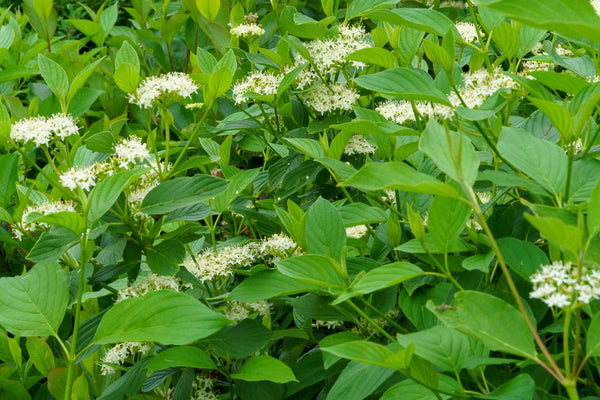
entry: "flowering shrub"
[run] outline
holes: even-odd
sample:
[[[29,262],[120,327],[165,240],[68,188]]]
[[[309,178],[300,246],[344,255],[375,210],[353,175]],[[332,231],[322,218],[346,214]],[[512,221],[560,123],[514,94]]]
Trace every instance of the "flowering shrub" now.
[[[4,267],[0,281],[0,398],[5,399],[345,399],[600,399],[600,107],[600,2],[585,0],[470,0],[466,1],[338,0],[304,1],[136,0],[113,3],[29,0],[0,9],[0,254]]]

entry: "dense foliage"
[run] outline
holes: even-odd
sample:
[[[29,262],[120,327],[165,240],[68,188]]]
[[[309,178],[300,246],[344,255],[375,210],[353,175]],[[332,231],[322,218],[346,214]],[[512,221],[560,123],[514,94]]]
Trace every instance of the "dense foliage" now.
[[[585,0],[470,0],[466,2],[378,0],[211,0],[91,2],[27,0],[21,5],[0,3],[0,230],[0,398],[5,399],[330,399],[600,399],[600,344],[600,124],[600,2]]]

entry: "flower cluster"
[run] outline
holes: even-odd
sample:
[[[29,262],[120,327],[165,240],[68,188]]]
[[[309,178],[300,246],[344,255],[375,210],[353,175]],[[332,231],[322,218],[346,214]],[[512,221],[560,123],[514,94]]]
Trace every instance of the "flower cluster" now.
[[[365,225],[357,225],[359,226],[354,226],[346,228],[346,235],[351,238],[359,239],[363,237],[368,231],[368,227]]]
[[[211,281],[217,278],[230,276],[234,267],[247,267],[262,259],[270,259],[271,261],[283,258],[288,257],[290,252],[297,247],[296,243],[290,238],[284,235],[278,234],[270,238],[259,242],[251,242],[242,246],[229,246],[219,249],[216,255],[212,249],[208,249],[192,258],[188,257],[182,264],[186,269],[202,282]]]
[[[597,14],[600,16],[600,0],[591,0],[591,4]]]
[[[68,189],[75,190],[78,188],[87,191],[96,184],[97,177],[97,164],[86,166],[82,166],[74,167],[61,174],[59,178],[62,185]]]
[[[146,108],[151,108],[153,103],[161,97],[168,97],[173,94],[184,98],[188,98],[199,89],[198,85],[186,74],[179,72],[173,72],[159,76],[154,76],[146,78],[140,85],[136,91],[136,93],[129,96],[129,101],[136,104],[141,107]]]
[[[556,261],[549,265],[541,266],[541,270],[532,275],[530,279],[533,284],[533,290],[530,294],[530,297],[540,299],[550,307],[566,308],[572,306],[579,306],[583,304],[588,304],[591,300],[600,298],[600,271],[594,270],[590,272],[584,267],[580,271],[569,262]]]
[[[451,119],[454,115],[454,108],[461,105],[460,97],[468,108],[475,108],[481,106],[486,99],[502,88],[513,89],[517,87],[515,81],[503,74],[497,69],[490,73],[484,68],[479,70],[463,74],[464,82],[464,86],[459,89],[460,99],[456,93],[452,92],[449,97],[452,107],[437,105],[434,110],[436,114],[445,119]]]
[[[419,101],[411,103],[411,102],[403,100],[399,101],[395,100],[389,100],[379,105],[379,106],[374,109],[385,118],[390,121],[400,124],[415,122],[415,116],[413,108],[413,103],[416,110],[420,115],[422,117],[431,117],[434,113],[433,107],[428,103]]]
[[[150,159],[150,153],[145,143],[142,143],[140,137],[133,136],[128,139],[123,141],[115,146],[115,157],[118,164],[119,168],[128,168],[130,165]]]
[[[140,297],[152,291],[164,289],[179,291],[180,287],[180,281],[176,278],[172,276],[165,276],[153,274],[150,274],[139,282],[129,287],[119,290],[116,301],[117,303],[126,299],[136,297]]]
[[[321,115],[338,110],[351,110],[353,105],[360,96],[356,90],[347,86],[347,84],[342,82],[332,82],[327,85],[323,83],[319,84],[311,90],[302,94],[301,97],[305,104],[321,114]]]
[[[276,75],[270,72],[262,71],[254,71],[243,79],[235,84],[232,89],[233,94],[233,98],[236,104],[246,103],[248,99],[244,94],[251,93],[255,93],[261,95],[271,95],[276,94],[279,86],[283,77],[281,74]]]
[[[150,350],[151,344],[135,342],[125,342],[123,343],[118,343],[107,351],[101,361],[103,363],[101,367],[101,375],[108,375],[116,372],[115,368],[109,364],[123,365],[128,360],[138,353],[145,354]]]
[[[191,400],[218,400],[218,397],[214,390],[214,380],[208,377],[197,374],[192,384],[192,396]]]
[[[478,37],[477,34],[477,27],[473,23],[465,22],[460,22],[456,24],[456,27],[464,41],[470,43],[472,43],[476,41]]]
[[[22,214],[20,229],[24,231],[33,233],[39,228],[48,228],[49,226],[43,222],[28,222],[28,218],[32,213],[37,214],[46,215],[66,211],[71,212],[75,212],[75,205],[70,201],[66,201],[58,200],[60,201],[45,202],[32,205],[27,207]],[[20,231],[16,230],[13,232],[17,239],[21,239],[22,235]]]
[[[235,322],[239,322],[249,317],[253,313],[255,312],[262,316],[266,316],[270,315],[271,304],[264,300],[254,303],[248,303],[235,301],[227,302],[224,309],[223,314],[230,320]]]
[[[62,140],[72,135],[78,134],[79,129],[74,119],[70,115],[56,114],[49,118],[42,116],[35,117],[21,120],[14,123],[11,128],[10,136],[13,140],[25,143],[31,141],[35,143],[36,147],[43,145],[48,145],[56,137]]]
[[[230,33],[235,36],[243,38],[248,37],[257,37],[263,35],[265,31],[260,24],[256,24],[255,20],[249,23],[247,17],[245,23],[239,25],[230,29]]]
[[[373,154],[377,149],[377,147],[368,142],[364,136],[357,134],[352,136],[348,142],[344,150],[344,154],[350,155],[361,154],[367,155],[368,154]]]
[[[316,329],[324,328],[325,329],[334,330],[343,326],[343,322],[341,321],[332,321],[314,320],[316,321],[312,323],[312,327]]]
[[[366,66],[363,62],[351,61],[346,60],[346,56],[357,50],[373,47],[363,27],[359,26],[354,27],[346,25],[341,25],[338,29],[338,36],[334,38],[322,40],[314,40],[306,44],[305,46],[312,60],[312,64],[301,72],[297,78],[295,83],[300,90],[309,87],[317,81],[319,76],[325,79],[331,78],[347,65],[356,68],[362,68]],[[299,53],[295,59],[294,67],[298,66],[307,62]]]

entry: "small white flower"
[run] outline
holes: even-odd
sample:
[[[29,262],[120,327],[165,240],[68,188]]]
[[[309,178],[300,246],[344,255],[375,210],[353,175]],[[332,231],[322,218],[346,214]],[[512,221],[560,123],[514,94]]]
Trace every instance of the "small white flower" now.
[[[468,43],[472,43],[476,41],[478,37],[477,34],[477,30],[476,26],[472,23],[466,22],[460,22],[456,24],[456,27],[464,41]]]
[[[21,223],[19,228],[27,232],[33,232],[39,228],[48,228],[49,226],[43,222],[35,222],[31,223],[27,221],[30,214],[37,213],[44,215],[66,211],[75,212],[75,206],[73,202],[60,200],[58,201],[45,202],[32,205],[27,207],[22,214]],[[22,233],[18,230],[14,230],[13,232],[18,239],[22,238]]]
[[[367,155],[368,154],[373,154],[377,149],[377,147],[369,143],[363,135],[353,135],[348,142],[344,150],[344,154],[350,155],[361,154]]]
[[[78,133],[79,128],[77,127],[76,123],[70,115],[56,114],[49,118],[42,116],[35,117],[21,120],[14,123],[11,128],[10,136],[13,140],[25,143],[31,141],[35,143],[36,147],[43,145],[49,145],[52,140],[56,137],[63,140],[67,137]]]
[[[230,29],[230,33],[235,36],[243,38],[248,37],[257,37],[263,35],[265,32],[261,25],[258,25],[254,23],[249,24],[241,24],[235,27]]]
[[[388,120],[398,124],[403,124],[407,122],[415,122],[415,115],[411,103],[403,100],[399,101],[395,100],[389,100],[375,108],[376,111]],[[433,109],[429,103],[419,102],[415,102],[415,107],[420,115],[423,117],[429,117],[433,115]]]
[[[331,112],[339,110],[347,111],[352,109],[353,104],[361,97],[355,89],[351,88],[342,82],[332,82],[327,85],[321,83],[309,91],[301,94],[301,97],[308,107],[310,107],[322,115]]]
[[[63,173],[60,177],[60,181],[63,186],[69,189],[74,190],[77,188],[87,191],[96,184],[97,175],[96,174],[94,165],[90,165],[92,166],[75,167]]]
[[[107,351],[101,361],[103,363],[108,363],[101,365],[101,375],[115,374],[116,370],[113,366],[107,364],[123,365],[126,361],[138,353],[144,354],[148,352],[151,346],[147,343],[131,342],[125,342],[123,343],[118,343]]]
[[[247,97],[243,96],[248,93],[255,93],[261,95],[271,95],[276,94],[279,86],[283,77],[281,74],[276,75],[270,72],[262,71],[254,71],[243,79],[235,84],[232,89],[233,94],[233,98],[236,104],[244,103],[250,101]]]
[[[154,274],[153,273],[146,276],[145,278],[131,286],[119,290],[116,302],[117,303],[126,299],[136,297],[140,297],[152,291],[164,289],[179,291],[180,287],[180,281],[176,278],[172,276],[166,276]]]
[[[188,98],[199,89],[198,85],[186,74],[179,72],[172,72],[156,77],[154,76],[146,78],[140,85],[134,94],[129,96],[130,102],[136,104],[141,107],[147,108],[151,108],[154,102],[162,96],[165,95],[175,94],[183,98]]]
[[[136,164],[136,162],[141,162],[150,159],[150,153],[145,143],[141,143],[141,138],[133,136],[128,139],[120,143],[115,146],[115,154],[120,168],[128,168],[132,164]]]
[[[357,225],[359,226],[354,226],[346,228],[346,234],[347,236],[352,238],[359,239],[363,237],[368,231],[368,227],[365,225]]]

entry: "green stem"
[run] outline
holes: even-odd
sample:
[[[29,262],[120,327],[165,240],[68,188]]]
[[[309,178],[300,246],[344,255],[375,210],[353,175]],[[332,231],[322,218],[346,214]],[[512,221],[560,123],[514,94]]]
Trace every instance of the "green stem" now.
[[[362,317],[387,338],[391,341],[395,341],[395,338],[393,337],[388,333],[380,326],[367,315],[357,306],[350,300],[348,300],[347,303]]]
[[[168,166],[169,162],[170,144],[170,126],[168,114],[168,110],[165,108],[161,109],[162,118],[164,126],[165,142],[165,166],[163,172],[163,176],[165,180],[168,178],[168,173],[169,169]]]
[[[361,301],[368,307],[373,311],[392,325],[397,329],[403,333],[410,333],[407,329],[401,326],[394,321],[388,317],[377,308],[372,305],[363,298],[361,296]]]
[[[563,355],[565,370],[565,375],[570,378],[571,372],[570,360],[569,337],[570,323],[572,311],[569,307],[565,311],[565,315],[563,333]]]
[[[576,386],[576,381],[574,380],[563,383],[563,385],[568,395],[570,400],[579,400],[579,395]]]

